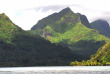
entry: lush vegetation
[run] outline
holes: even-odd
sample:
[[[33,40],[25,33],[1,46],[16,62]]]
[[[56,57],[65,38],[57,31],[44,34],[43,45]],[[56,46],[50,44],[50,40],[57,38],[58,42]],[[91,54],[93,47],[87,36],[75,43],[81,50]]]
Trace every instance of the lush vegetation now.
[[[91,23],[91,28],[98,30],[99,33],[110,38],[110,28],[108,22],[104,20],[97,20]]]
[[[24,31],[20,28],[13,24],[11,20],[4,14],[0,14],[0,67],[2,67],[7,66],[5,67],[12,66],[52,66],[61,65],[59,66],[65,65],[69,65],[69,62],[73,60],[77,60],[77,54],[73,52],[72,51],[72,50],[65,46],[58,45],[58,44],[51,43],[47,40],[46,40],[40,36],[32,34],[32,33],[29,32],[31,31]],[[79,59],[82,57],[80,56],[78,59]],[[47,28],[49,28],[48,26]]]
[[[4,14],[0,14],[0,38],[4,40],[9,43],[11,43],[11,39],[15,36],[13,35],[16,34],[20,31],[22,31],[22,29],[13,24],[11,20],[10,22],[10,19],[3,13]]]
[[[93,60],[98,60],[100,62],[104,62],[109,63],[110,61],[110,42],[107,43],[98,49],[98,50],[96,54],[92,55],[90,60],[95,61]]]
[[[89,60],[85,61],[84,60],[80,62],[76,61],[70,63],[70,66],[103,66],[107,65],[107,62],[105,61],[99,62],[101,61],[93,61]]]
[[[107,42],[110,41],[110,39],[100,34],[99,33],[97,30],[91,29],[90,30],[91,26],[88,21],[86,17],[87,16],[81,15],[82,14],[72,12],[71,9],[67,8],[65,9],[64,9],[58,13],[53,14],[45,18],[44,18],[37,23],[34,27],[33,26],[31,31],[35,34],[36,34],[40,35],[44,37],[53,43],[62,44],[60,45],[66,46],[73,50],[73,52],[78,53],[76,54],[80,55],[84,57],[78,61],[80,61],[84,59],[85,60],[90,59],[90,56],[93,54],[95,54],[99,47],[103,45]],[[62,16],[59,15],[62,14]]]
[[[76,54],[72,53],[70,49],[66,47],[62,47],[61,45],[52,44],[48,41],[45,40],[39,36],[32,36],[31,34],[31,36],[27,34],[28,35],[24,34],[20,34],[16,35],[14,39],[12,41],[13,44],[8,44],[2,41],[1,40],[1,44],[0,48],[1,46],[0,57],[0,66],[50,66],[61,65],[59,66],[65,65],[69,65],[69,62],[73,59],[73,61],[75,56],[76,56],[77,56]],[[74,56],[74,57],[71,57],[73,56]]]
[[[31,31],[25,31],[20,28],[13,23],[12,22],[4,13],[2,14],[0,14],[0,65],[1,67],[8,66],[56,66],[69,65],[69,62],[71,66],[78,65],[105,65],[109,64],[110,60],[110,56],[109,55],[110,51],[109,49],[110,43],[106,43],[110,41],[110,39],[109,38],[102,35],[96,30],[92,29],[89,28],[91,27],[88,23],[87,17],[78,13],[76,14],[72,12],[69,8],[67,8],[58,13],[55,13],[41,20],[33,27]],[[45,39],[41,37],[45,37],[47,39]],[[75,61],[76,62],[71,62],[71,61]],[[91,60],[90,58],[91,55]]]
[[[86,61],[83,60],[82,62],[74,61],[76,62],[71,62],[70,65],[73,66],[86,66],[84,65],[89,66],[98,66],[96,65],[100,66],[105,65],[110,65],[110,42],[107,43],[99,48],[96,54],[92,55],[91,54],[91,59]]]

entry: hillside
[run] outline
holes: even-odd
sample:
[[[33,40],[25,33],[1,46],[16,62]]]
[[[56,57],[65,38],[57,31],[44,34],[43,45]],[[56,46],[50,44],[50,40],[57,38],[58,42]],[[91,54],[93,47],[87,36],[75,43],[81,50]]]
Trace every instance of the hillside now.
[[[98,49],[97,53],[93,55],[92,56],[90,60],[92,61],[96,61],[95,60],[103,63],[104,62],[110,62],[110,42],[107,43]]]
[[[98,30],[99,33],[110,38],[110,27],[107,21],[103,20],[97,20],[91,23],[91,28],[94,29]]]
[[[47,39],[52,43],[54,43],[61,44],[61,45],[69,47],[71,50],[77,54],[82,56],[84,58],[82,58],[78,61],[84,60],[82,59],[86,60],[90,58],[90,55],[95,54],[99,47],[103,45],[110,40],[110,39],[98,33],[100,32],[96,31],[98,30],[90,29],[91,27],[85,15],[80,14],[78,13],[74,13],[70,8],[66,8],[61,11],[57,13],[55,13],[38,21],[38,23],[32,27],[31,32],[34,32],[32,33],[40,35]]]
[[[53,44],[51,43],[47,40],[46,40],[40,36],[31,34],[30,32],[27,32],[23,30],[17,26],[10,20],[8,16],[7,16],[3,13],[4,14],[0,14],[0,67],[18,66],[55,66],[59,65],[61,66],[65,65],[69,65],[69,62],[74,59],[75,60],[79,59],[82,57],[78,55],[74,53],[67,47],[62,46],[57,44]],[[77,55],[78,56],[80,57],[78,59]]]
[[[1,14],[0,15],[0,38],[6,41],[6,42],[11,43],[11,39],[15,36],[13,35],[16,34],[24,30],[22,30],[22,29],[17,26],[10,20],[8,16],[7,16],[3,13]]]
[[[91,59],[86,61],[82,60],[82,62],[74,61],[75,62],[70,62],[70,65],[73,66],[101,66],[110,65],[110,42],[107,43],[99,48],[97,52],[93,55],[91,55]]]

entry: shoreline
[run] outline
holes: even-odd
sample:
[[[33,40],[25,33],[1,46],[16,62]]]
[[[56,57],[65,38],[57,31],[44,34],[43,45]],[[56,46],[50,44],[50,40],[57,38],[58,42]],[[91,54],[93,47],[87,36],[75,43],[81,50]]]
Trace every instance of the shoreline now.
[[[50,66],[45,66],[47,67],[10,67],[4,68],[0,68],[0,72],[3,71],[110,71],[110,66],[52,66],[54,67]]]
[[[28,74],[26,73],[30,74],[34,74],[32,73],[37,74],[45,74],[43,73],[48,74],[48,73],[51,74],[55,74],[53,73],[58,74],[69,74],[73,73],[78,74],[76,73],[80,74],[78,73],[85,74],[110,74],[110,71],[59,71],[53,70],[55,71],[25,71],[27,72],[23,71],[25,72],[17,71],[0,71],[0,74],[8,73],[11,74],[17,74],[15,73],[24,74]]]

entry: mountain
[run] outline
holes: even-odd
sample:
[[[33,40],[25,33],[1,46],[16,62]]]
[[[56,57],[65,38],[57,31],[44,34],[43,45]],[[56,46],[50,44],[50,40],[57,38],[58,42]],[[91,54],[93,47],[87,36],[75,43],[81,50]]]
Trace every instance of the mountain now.
[[[73,12],[70,8],[66,8],[64,9],[58,13],[53,13],[52,15],[45,17],[47,18],[43,18],[43,19],[38,21],[38,23],[31,28],[32,32],[34,30],[36,30],[38,35],[42,35],[42,30],[40,30],[44,28],[48,25],[52,25],[50,26],[56,31],[61,32],[65,32],[66,29],[63,29],[69,26],[65,24],[68,24],[66,23],[72,24],[70,23],[80,22],[85,25],[85,26],[90,28],[90,25],[88,21],[86,16],[79,13],[76,14],[74,13]],[[62,24],[59,25],[57,21],[60,20],[59,24],[60,23]],[[65,17],[64,21],[63,18],[63,17]],[[72,14],[74,16],[71,17]],[[68,15],[70,16],[66,16],[67,15]]]
[[[110,38],[110,27],[107,21],[103,20],[97,20],[91,23],[91,28],[94,29],[98,30],[100,34],[101,34]]]
[[[90,30],[91,26],[88,21],[85,15],[83,15],[79,13],[74,13],[70,8],[66,8],[61,11],[57,13],[53,13],[53,14],[46,17],[38,21],[38,23],[34,25],[31,29],[31,32],[35,34],[37,34],[47,39],[52,43],[54,43],[61,44],[61,45],[69,47],[72,51],[79,55],[81,55],[83,57],[80,61],[84,59],[85,60],[89,59],[92,54],[96,53],[96,52],[100,46],[104,45],[104,44],[110,40],[110,39],[100,34],[99,33],[97,30],[91,29]]]
[[[1,14],[0,15],[0,38],[4,40],[9,43],[11,43],[11,39],[15,36],[13,35],[16,34],[20,31],[24,31],[22,29],[17,26],[10,20],[8,16],[7,16],[3,13]]]
[[[61,66],[65,65],[69,65],[69,62],[72,60],[76,60],[81,58],[81,56],[76,54],[77,53],[73,53],[72,50],[65,46],[62,46],[58,44],[52,43],[51,43],[47,40],[46,40],[40,36],[32,34],[32,33],[22,30],[21,28],[17,26],[10,20],[8,16],[7,16],[3,13],[4,14],[0,14],[0,67],[18,66],[56,66],[60,65]],[[80,57],[77,57],[78,56]]]

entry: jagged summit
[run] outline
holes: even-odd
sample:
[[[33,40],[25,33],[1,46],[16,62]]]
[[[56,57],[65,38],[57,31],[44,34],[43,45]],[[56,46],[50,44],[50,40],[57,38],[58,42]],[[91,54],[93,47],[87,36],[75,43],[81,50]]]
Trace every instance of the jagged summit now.
[[[3,14],[0,14],[1,15],[5,15],[5,13],[1,13]]]
[[[68,10],[66,11],[72,10],[68,7],[67,7],[62,10]]]
[[[74,14],[72,10],[68,7],[64,9],[57,13],[54,13],[38,21],[38,23],[34,25],[31,29],[31,30],[35,30],[39,28],[43,28],[42,29],[45,27],[49,24],[53,24],[54,23],[63,17],[65,16],[63,15],[65,15],[69,16],[67,15],[71,16],[73,14]],[[45,22],[44,23],[44,21],[45,21]]]
[[[68,7],[66,8],[65,8],[59,12],[67,12],[71,11],[74,12]]]
[[[54,13],[38,21],[39,22],[35,24],[31,29],[32,30],[42,29],[48,25],[50,24],[50,25],[56,22],[57,21],[63,20],[62,21],[62,22],[69,23],[74,24],[72,23],[79,22],[80,22],[87,27],[90,28],[90,25],[88,20],[86,16],[79,13],[75,13],[68,7],[64,9],[57,13]],[[55,24],[54,26],[56,26]],[[62,26],[64,26],[63,24]],[[61,20],[61,18],[62,18],[62,19]],[[60,25],[61,25],[61,24],[60,23]]]
[[[0,16],[8,17],[5,13],[1,13],[3,14],[0,14]]]
[[[8,16],[4,13],[3,13],[1,14],[0,15],[0,19],[6,19],[10,20]]]
[[[66,28],[70,26],[66,24],[72,24],[77,22],[81,22],[80,19],[79,15],[78,14],[74,14],[74,12],[68,7],[64,9],[57,13],[52,13],[54,14],[50,15],[49,16],[42,19],[38,21],[38,23],[34,25],[31,29],[32,30],[36,30],[45,28],[47,25],[51,25],[52,28],[57,31],[62,33],[66,31],[67,29]],[[59,22],[60,23],[57,22],[58,20]]]

